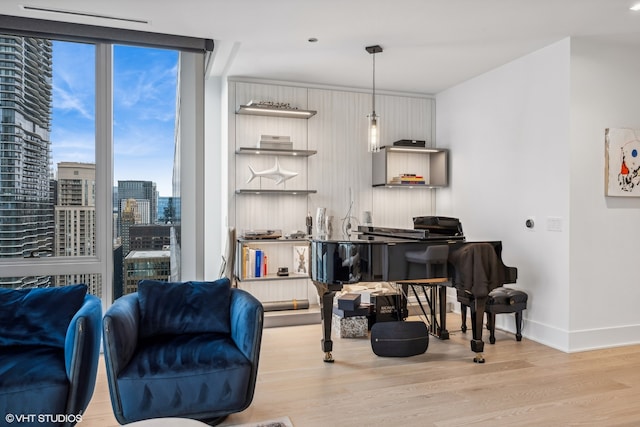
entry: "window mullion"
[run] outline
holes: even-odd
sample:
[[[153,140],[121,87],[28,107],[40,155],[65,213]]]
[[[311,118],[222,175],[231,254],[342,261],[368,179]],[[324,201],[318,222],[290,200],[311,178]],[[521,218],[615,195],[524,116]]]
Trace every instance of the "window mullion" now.
[[[113,44],[96,44],[96,172],[96,251],[101,263],[102,287],[102,297],[103,303],[113,300],[113,291],[112,287],[113,279],[113,226],[111,218],[113,194],[112,190],[113,176]]]

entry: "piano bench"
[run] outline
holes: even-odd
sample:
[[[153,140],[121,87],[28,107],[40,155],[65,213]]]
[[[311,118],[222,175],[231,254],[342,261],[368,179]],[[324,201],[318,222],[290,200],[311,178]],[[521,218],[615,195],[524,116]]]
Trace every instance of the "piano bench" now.
[[[522,336],[522,311],[527,308],[528,294],[523,291],[505,287],[498,287],[489,293],[484,311],[487,315],[487,328],[490,332],[490,343],[495,344],[495,318],[496,314],[514,313],[516,325],[516,340],[521,342]],[[461,298],[460,291],[457,298],[461,304],[462,324],[462,332],[466,332],[466,309],[473,303],[467,298]]]

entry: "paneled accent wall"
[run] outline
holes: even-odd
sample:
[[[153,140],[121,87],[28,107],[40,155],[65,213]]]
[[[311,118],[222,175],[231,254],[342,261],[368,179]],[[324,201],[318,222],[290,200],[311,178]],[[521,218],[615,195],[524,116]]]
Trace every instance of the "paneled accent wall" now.
[[[435,190],[420,189],[372,187],[372,169],[371,154],[367,152],[367,116],[371,111],[371,94],[354,91],[281,85],[229,80],[229,225],[235,227],[239,233],[246,229],[280,229],[285,233],[305,229],[305,216],[310,212],[314,220],[317,207],[325,207],[332,220],[333,236],[341,238],[346,216],[351,216],[354,227],[362,221],[363,211],[371,211],[374,225],[390,227],[412,228],[412,216],[435,214]],[[434,146],[434,100],[428,97],[393,95],[376,95],[376,113],[381,116],[381,133],[383,145],[402,139],[427,140],[427,146]],[[298,172],[298,176],[278,185],[266,179],[247,182],[250,176],[249,165],[259,172],[274,166],[275,158],[271,156],[237,155],[236,149],[256,145],[261,134],[290,136],[295,149],[317,150],[317,154],[308,157],[278,156],[280,164],[284,169]],[[282,281],[240,282],[240,286],[250,291],[264,302],[298,299],[309,299],[311,304],[317,303],[317,294],[308,279]],[[296,119],[248,116],[235,114],[239,106],[252,100],[282,102],[303,109],[317,110],[317,114],[309,119]],[[309,195],[263,195],[236,194],[236,190],[241,188],[284,189],[308,189],[318,191]]]
[[[432,199],[434,190],[420,189],[402,189],[372,188],[372,169],[371,154],[367,152],[367,116],[371,111],[371,94],[331,90],[309,89],[309,108],[319,111],[317,116],[309,120],[309,148],[319,151],[317,155],[309,159],[309,185],[319,191],[310,197],[310,207],[314,212],[317,207],[326,207],[328,215],[334,216],[334,231],[342,230],[342,218],[346,217],[352,200],[351,215],[361,222],[363,211],[372,211],[374,225],[404,228],[412,228],[412,216],[431,215],[433,208]],[[384,145],[402,139],[426,140],[429,145],[433,145],[433,100],[426,98],[378,95],[376,99],[377,114],[381,116],[381,139]]]

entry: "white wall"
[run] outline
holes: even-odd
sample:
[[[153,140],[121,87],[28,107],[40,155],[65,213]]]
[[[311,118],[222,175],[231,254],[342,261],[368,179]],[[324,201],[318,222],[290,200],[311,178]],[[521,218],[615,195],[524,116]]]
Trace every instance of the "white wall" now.
[[[640,57],[638,53],[640,47],[609,40],[582,38],[573,38],[571,44],[571,166],[570,189],[571,210],[570,267],[571,276],[570,327],[570,349],[577,350],[640,342],[640,312],[636,303],[640,297],[640,288],[636,275],[640,251],[637,243],[640,236],[640,199],[604,197],[604,131],[606,127],[640,129]]]
[[[204,153],[205,160],[204,177],[206,184],[204,190],[204,201],[205,217],[203,234],[206,255],[204,265],[204,277],[208,280],[216,280],[219,276],[223,258],[226,254],[227,236],[227,223],[226,219],[227,203],[224,190],[227,185],[228,177],[227,164],[225,160],[227,155],[227,134],[226,130],[227,112],[225,99],[226,82],[223,78],[210,76],[205,79],[204,89],[205,115],[205,130]]]
[[[461,217],[468,239],[501,239],[504,244],[503,258],[508,265],[519,267],[518,286],[530,293],[529,307],[525,314],[525,337],[569,352],[630,344],[640,342],[640,313],[635,306],[640,294],[634,274],[638,264],[637,238],[640,234],[640,199],[604,197],[604,130],[609,127],[640,129],[640,86],[637,82],[640,66],[637,46],[612,39],[594,38],[572,38],[554,44],[437,95],[436,142],[451,149],[452,187],[438,194],[437,213]],[[524,230],[523,223],[529,215],[537,219],[535,231]],[[560,221],[562,231],[551,231],[546,227],[549,219]],[[503,316],[502,326],[513,331],[512,321]]]
[[[450,148],[450,187],[437,192],[436,214],[460,217],[468,241],[499,240],[503,242],[503,260],[506,265],[517,267],[519,278],[514,287],[524,289],[530,296],[525,316],[523,336],[562,350],[568,350],[570,292],[569,249],[569,169],[571,165],[569,145],[570,100],[569,85],[569,63],[570,41],[566,39],[436,95],[436,146]],[[512,316],[498,316],[498,326],[513,331],[514,323]],[[548,231],[546,222],[550,218],[561,218],[563,231]],[[529,231],[525,226],[526,218],[535,218],[535,228]]]
[[[204,276],[204,262],[205,254],[204,236],[201,230],[204,228],[204,191],[205,187],[204,164],[204,112],[204,91],[203,77],[204,63],[202,55],[180,53],[180,90],[179,135],[181,165],[194,165],[190,168],[182,166],[180,170],[180,189],[181,205],[188,208],[182,208],[181,215],[181,241],[190,243],[181,245],[180,264],[182,280],[202,280]],[[196,105],[202,106],[197,109]]]

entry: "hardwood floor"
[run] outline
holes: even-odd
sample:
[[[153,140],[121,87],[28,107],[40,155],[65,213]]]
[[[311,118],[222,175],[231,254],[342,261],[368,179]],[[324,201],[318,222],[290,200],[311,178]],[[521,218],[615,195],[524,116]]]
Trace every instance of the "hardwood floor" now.
[[[451,340],[441,341],[431,337],[426,354],[407,358],[380,358],[373,353],[368,339],[335,339],[334,344],[334,364],[323,363],[320,347],[321,325],[290,326],[264,329],[258,381],[252,405],[243,412],[229,416],[221,427],[288,416],[296,427],[333,426],[525,426],[635,426],[640,425],[640,345],[571,354],[564,353],[525,339],[517,343],[513,335],[496,330],[496,344],[491,346],[485,329],[485,364],[474,364],[469,342],[470,334],[450,329]],[[101,360],[95,393],[80,427],[119,426],[112,414],[103,361]],[[459,316],[451,314],[447,324],[459,326]]]

